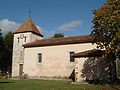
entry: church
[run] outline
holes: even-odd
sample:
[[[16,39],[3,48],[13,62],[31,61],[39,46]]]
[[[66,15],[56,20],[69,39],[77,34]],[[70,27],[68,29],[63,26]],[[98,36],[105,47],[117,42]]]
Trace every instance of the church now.
[[[89,35],[77,36],[62,37],[58,38],[50,39],[43,39],[43,35],[42,34],[38,29],[30,17],[13,33],[14,35],[13,51],[12,70],[12,77],[14,78],[18,78],[21,76],[25,76],[30,79],[58,79],[56,80],[63,79],[75,79],[76,82],[79,82],[87,80],[91,80],[104,79],[104,80],[108,79],[108,73],[106,65],[104,65],[105,60],[101,59],[101,57],[104,52],[104,51],[96,49],[96,45],[94,44],[95,45],[91,44],[94,42],[94,37]]]

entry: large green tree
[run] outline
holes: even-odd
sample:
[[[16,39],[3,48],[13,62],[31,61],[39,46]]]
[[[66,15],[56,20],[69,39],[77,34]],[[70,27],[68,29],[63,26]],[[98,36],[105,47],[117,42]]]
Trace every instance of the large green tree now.
[[[0,31],[0,52],[2,48],[2,42],[3,36],[2,38],[1,28]]]
[[[3,43],[2,42],[2,38],[3,40],[1,29],[0,30],[0,43]],[[1,49],[2,44],[0,44],[0,51]]]
[[[13,40],[13,36],[12,32],[8,32],[3,38],[3,44],[2,49],[1,53],[2,51],[2,56],[0,64],[0,68],[2,71],[2,73],[11,72],[12,60],[12,54]]]
[[[2,31],[0,28],[0,53],[2,50],[3,42],[3,38],[1,30]]]
[[[115,68],[115,63],[114,63],[116,59],[116,58],[120,58],[120,54],[119,50],[120,46],[120,0],[108,0],[102,7],[97,10],[94,10],[93,13],[95,15],[92,22],[93,22],[93,28],[92,35],[96,36],[95,37],[96,42],[97,40],[96,45],[97,43],[97,48],[104,49],[106,50],[104,57],[108,60],[109,63],[111,63],[111,67],[114,66]],[[114,73],[114,75],[111,75],[113,76],[111,77],[116,77],[114,76],[115,75],[115,70],[111,71],[112,73],[112,74]]]
[[[0,72],[2,71],[2,67],[1,64],[3,59],[3,47],[4,45],[3,45],[3,36],[1,31],[3,31],[0,29]],[[1,74],[1,73],[0,74]]]

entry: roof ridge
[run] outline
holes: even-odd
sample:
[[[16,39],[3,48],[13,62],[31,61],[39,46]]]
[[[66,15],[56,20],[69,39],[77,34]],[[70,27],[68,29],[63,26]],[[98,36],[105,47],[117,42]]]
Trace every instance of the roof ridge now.
[[[76,57],[92,57],[95,56],[93,57],[98,56],[96,57],[100,56],[99,57],[103,55],[105,52],[105,50],[97,49],[94,48],[94,49],[89,50],[75,53],[73,54],[71,54],[71,56]]]
[[[37,41],[45,40],[49,40],[62,39],[66,38],[70,38],[74,37],[72,38],[77,37],[81,37],[90,36],[92,35],[82,35],[78,36],[70,36],[64,37],[54,38],[42,39]]]
[[[30,43],[25,44],[22,46],[27,47],[31,47],[42,46],[46,46],[59,45],[71,44],[84,43],[93,43],[94,41],[94,37],[90,35],[84,35],[80,36],[76,36],[64,37],[59,38],[45,39],[37,40]]]

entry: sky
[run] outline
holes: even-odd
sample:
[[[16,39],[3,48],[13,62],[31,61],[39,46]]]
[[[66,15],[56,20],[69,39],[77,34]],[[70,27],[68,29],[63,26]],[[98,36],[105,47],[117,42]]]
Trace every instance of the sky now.
[[[10,31],[15,32],[21,24],[23,24],[25,20],[29,17],[29,9],[31,10],[31,14],[30,14],[33,21],[39,29],[40,31],[44,36],[44,38],[48,38],[52,37],[54,33],[61,33],[65,35],[66,36],[71,36],[86,35],[91,33],[92,29],[92,22],[91,22],[94,15],[92,14],[92,10],[98,9],[99,8],[104,4],[106,0],[0,0],[0,29],[2,29],[3,36],[4,35]]]

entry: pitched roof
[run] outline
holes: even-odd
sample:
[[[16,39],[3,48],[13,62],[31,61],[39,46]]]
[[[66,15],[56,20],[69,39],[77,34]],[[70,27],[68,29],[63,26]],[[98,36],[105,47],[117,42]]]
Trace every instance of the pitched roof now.
[[[16,30],[13,34],[27,32],[32,32],[38,35],[43,37],[43,36],[33,22],[31,18],[29,18],[17,29],[19,30]]]
[[[81,52],[71,54],[71,56],[76,57],[96,57],[94,56],[98,57],[101,57],[104,53],[105,55],[105,50],[93,49],[91,50],[89,50]],[[118,51],[120,51],[120,48],[118,48]]]
[[[60,45],[71,44],[84,43],[92,43],[94,41],[94,37],[89,35],[86,35],[82,36],[77,36],[63,37],[51,39],[47,39],[37,40],[33,42],[22,45],[25,47],[33,47],[46,46]]]
[[[99,57],[100,57],[106,52],[104,50],[94,49],[86,51],[82,52],[76,53],[71,54],[71,56],[76,57],[96,57],[94,56]]]

